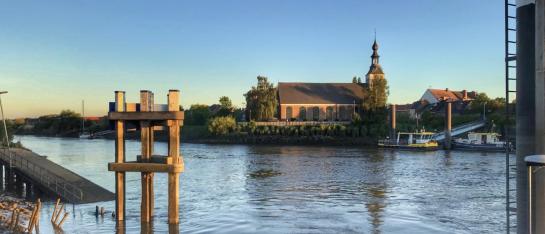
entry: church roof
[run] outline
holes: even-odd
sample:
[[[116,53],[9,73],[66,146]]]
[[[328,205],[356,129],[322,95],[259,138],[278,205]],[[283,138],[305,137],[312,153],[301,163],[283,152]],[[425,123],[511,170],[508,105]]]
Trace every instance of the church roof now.
[[[362,84],[352,83],[288,83],[280,82],[278,85],[279,104],[354,104],[354,100],[358,104],[363,102],[364,90]]]
[[[372,74],[384,74],[384,73],[381,66],[379,65],[381,64],[372,64],[370,67],[369,71],[368,71],[367,75]]]

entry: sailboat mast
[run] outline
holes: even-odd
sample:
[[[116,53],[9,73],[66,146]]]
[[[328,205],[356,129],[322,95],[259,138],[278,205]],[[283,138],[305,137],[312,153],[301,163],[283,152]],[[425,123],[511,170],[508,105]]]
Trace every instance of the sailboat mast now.
[[[85,120],[84,116],[85,118],[84,105],[84,100],[82,100],[82,135],[85,131],[85,126],[84,124]]]

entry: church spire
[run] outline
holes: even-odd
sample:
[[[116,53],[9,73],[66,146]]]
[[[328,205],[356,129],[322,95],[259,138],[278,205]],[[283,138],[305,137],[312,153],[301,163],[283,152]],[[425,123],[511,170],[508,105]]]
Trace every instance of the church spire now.
[[[379,63],[379,58],[380,56],[378,54],[378,49],[379,47],[376,41],[376,36],[375,34],[375,39],[373,44],[372,46],[373,54],[371,56],[372,60],[372,64],[374,65],[378,65]]]
[[[376,40],[376,33],[375,35],[375,39],[373,44],[372,47],[373,52],[371,56],[372,62],[370,66],[370,68],[367,74],[367,75],[372,74],[384,74],[382,70],[381,66],[379,63],[379,57],[380,57],[378,53],[379,46]]]

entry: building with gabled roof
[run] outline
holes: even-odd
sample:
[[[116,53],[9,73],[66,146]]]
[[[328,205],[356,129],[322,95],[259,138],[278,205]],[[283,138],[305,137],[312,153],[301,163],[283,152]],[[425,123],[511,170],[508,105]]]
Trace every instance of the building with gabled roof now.
[[[371,56],[372,62],[369,70],[366,75],[366,83],[312,83],[290,82],[279,82],[278,84],[279,119],[286,121],[292,120],[305,121],[351,121],[354,113],[359,113],[365,97],[366,88],[372,85],[375,80],[380,79],[385,79],[385,75],[382,68],[379,63],[378,44],[375,40],[372,46],[373,52]]]

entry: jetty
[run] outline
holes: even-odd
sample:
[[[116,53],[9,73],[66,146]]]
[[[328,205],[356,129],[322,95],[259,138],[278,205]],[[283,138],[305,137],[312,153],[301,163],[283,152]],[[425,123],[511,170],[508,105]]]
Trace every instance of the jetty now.
[[[30,183],[46,193],[48,192],[68,202],[78,204],[115,200],[114,194],[106,189],[63,167],[49,160],[45,156],[41,156],[29,150],[17,148],[12,148],[8,151],[7,149],[0,149],[0,165],[1,163],[0,169],[4,168],[6,179],[10,184],[13,180],[14,175],[17,183],[22,182]]]

